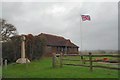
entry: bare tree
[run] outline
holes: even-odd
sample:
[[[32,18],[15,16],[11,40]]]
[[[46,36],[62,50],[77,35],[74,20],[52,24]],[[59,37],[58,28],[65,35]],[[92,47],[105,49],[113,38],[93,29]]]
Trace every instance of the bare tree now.
[[[9,40],[11,36],[13,36],[17,34],[17,30],[14,25],[7,23],[6,20],[2,19],[0,19],[0,37],[1,35],[2,39],[0,39],[0,41],[8,41]]]

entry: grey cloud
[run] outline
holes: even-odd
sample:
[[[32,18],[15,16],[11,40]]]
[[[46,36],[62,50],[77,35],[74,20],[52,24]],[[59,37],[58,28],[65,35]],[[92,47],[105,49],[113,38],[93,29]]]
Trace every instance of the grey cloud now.
[[[82,25],[82,30],[83,36],[82,34],[83,44],[83,48],[84,50],[91,49],[117,49],[118,43],[118,39],[117,35],[118,35],[117,17],[117,5],[116,3],[112,3],[106,2],[108,3],[100,2],[102,3],[89,2],[81,3],[73,2],[75,3],[67,2],[60,3],[52,2],[38,2],[40,3],[31,2],[33,3],[29,2],[16,3],[12,2],[14,3],[3,3],[3,9],[2,11],[3,15],[2,17],[6,19],[9,22],[13,24],[17,27],[18,31],[20,34],[24,33],[26,34],[31,33],[35,35],[39,34],[42,32],[63,36],[68,39],[70,39],[79,46],[81,47],[80,43],[81,37],[80,28]],[[86,13],[90,14],[91,18],[91,21],[81,22],[81,18],[80,14],[86,14]]]

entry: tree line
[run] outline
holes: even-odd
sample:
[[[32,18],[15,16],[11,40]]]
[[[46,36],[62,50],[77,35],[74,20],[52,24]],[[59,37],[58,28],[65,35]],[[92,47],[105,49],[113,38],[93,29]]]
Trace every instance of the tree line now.
[[[23,35],[18,35],[17,30],[17,28],[13,25],[9,23],[5,20],[0,18],[0,44],[2,44],[2,57],[4,60],[7,59],[9,63],[10,62],[14,62],[21,57],[21,36]],[[45,52],[46,40],[44,36],[34,36],[31,34],[27,34],[29,35],[24,35],[26,38],[25,42],[25,46],[26,58],[31,59],[29,60],[39,59],[42,57]]]
[[[46,40],[43,36],[34,36],[31,34],[27,34],[29,35],[23,35],[26,37],[25,44],[25,49],[26,55],[25,53],[26,57],[27,58],[31,60],[39,59],[45,54]],[[7,59],[9,63],[10,62],[14,62],[19,58],[21,57],[21,35],[16,35],[18,36],[13,36],[9,39],[12,39],[6,42],[3,42],[2,45],[2,55],[3,59]]]

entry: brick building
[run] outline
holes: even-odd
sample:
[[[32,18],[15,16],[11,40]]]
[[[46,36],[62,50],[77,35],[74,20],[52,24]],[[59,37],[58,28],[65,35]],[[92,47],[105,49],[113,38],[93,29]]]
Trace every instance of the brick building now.
[[[68,39],[66,39],[63,37],[49,34],[42,33],[37,36],[41,36],[45,37],[46,41],[46,45],[47,45],[45,50],[47,54],[47,55],[51,55],[53,52],[57,54],[60,54],[58,53],[63,52],[65,55],[65,53],[68,54],[78,53],[78,49],[79,47],[73,43]]]

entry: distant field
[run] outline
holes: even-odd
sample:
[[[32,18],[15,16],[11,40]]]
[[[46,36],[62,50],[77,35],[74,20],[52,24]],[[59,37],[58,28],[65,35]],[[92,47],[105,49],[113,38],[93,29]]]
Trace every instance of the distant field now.
[[[90,72],[88,67],[74,66],[69,66],[63,65],[63,67],[61,68],[58,67],[54,69],[52,67],[52,59],[50,58],[43,58],[43,59],[36,61],[32,61],[31,63],[27,64],[9,64],[6,70],[4,66],[3,71],[3,77],[6,78],[118,78],[118,71],[116,70],[105,69],[99,68],[94,68],[93,72]],[[79,60],[79,57],[78,58]]]

